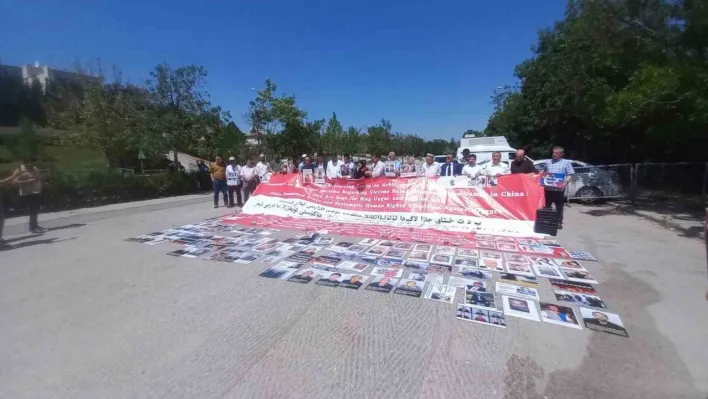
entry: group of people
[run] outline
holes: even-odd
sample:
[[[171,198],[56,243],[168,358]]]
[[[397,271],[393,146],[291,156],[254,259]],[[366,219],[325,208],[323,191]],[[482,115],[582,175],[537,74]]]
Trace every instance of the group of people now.
[[[427,154],[424,162],[419,168],[413,156],[405,157],[404,163],[398,159],[395,152],[389,152],[387,157],[373,155],[371,165],[364,160],[352,161],[350,154],[344,154],[341,159],[335,154],[326,162],[324,155],[315,153],[312,157],[304,153],[298,165],[291,158],[282,164],[279,174],[306,173],[314,175],[319,171],[328,179],[344,178],[355,179],[404,176],[409,177],[418,176],[429,177],[448,176],[446,177],[464,176],[470,179],[487,179],[487,182],[495,182],[498,177],[504,175],[538,173],[533,163],[527,158],[523,149],[517,150],[514,158],[510,163],[502,162],[501,152],[493,152],[491,161],[483,165],[477,165],[477,156],[466,149],[462,151],[462,158],[459,162],[451,152],[444,163],[435,162],[433,154]],[[233,157],[229,157],[228,164],[218,155],[209,168],[214,190],[214,208],[218,207],[220,193],[222,193],[226,207],[243,206],[260,182],[273,172],[261,153],[258,163],[254,165],[250,158],[244,166],[239,165]],[[563,147],[553,147],[553,157],[541,165],[543,171],[550,173],[562,173],[566,179],[557,187],[545,187],[545,207],[555,207],[558,217],[558,228],[563,229],[563,208],[565,204],[564,188],[574,173],[572,164],[563,158],[564,152]],[[234,193],[237,199],[234,204]]]
[[[224,206],[229,207],[237,206],[242,207],[256,188],[260,181],[265,180],[268,174],[272,173],[270,166],[266,163],[264,154],[260,154],[258,163],[254,164],[252,159],[248,158],[245,165],[239,165],[234,156],[229,157],[226,163],[221,155],[217,155],[214,162],[208,168],[210,176],[212,181],[214,193],[214,208],[218,208],[220,193],[223,197]],[[236,199],[234,203],[234,195]]]
[[[378,177],[413,176],[433,177],[442,176],[463,176],[473,179],[484,179],[488,182],[495,182],[499,176],[514,174],[529,174],[538,172],[531,160],[526,157],[525,150],[518,149],[513,160],[508,163],[502,161],[501,152],[493,152],[491,161],[483,165],[477,165],[477,156],[465,148],[462,153],[462,159],[458,161],[452,153],[448,154],[444,163],[435,162],[433,154],[427,154],[424,162],[419,168],[413,156],[405,157],[405,161],[398,160],[394,151],[389,152],[387,157],[373,155],[371,165],[364,160],[353,162],[349,154],[344,154],[341,159],[335,154],[326,162],[323,155],[315,153],[313,158],[304,153],[298,166],[291,159],[283,164],[280,173],[301,173],[305,170],[311,170],[314,175],[320,168],[328,179],[343,178],[357,179]],[[565,202],[565,185],[570,181],[574,171],[571,162],[564,159],[564,148],[554,146],[552,158],[540,166],[543,171],[549,173],[561,173],[565,176],[562,184],[557,187],[545,187],[545,207],[555,207],[558,217],[558,228],[563,229],[563,209]]]
[[[10,176],[0,179],[0,188],[5,188],[9,186],[13,186],[17,188],[21,201],[27,209],[29,213],[29,228],[32,233],[39,234],[45,231],[38,223],[38,216],[40,205],[40,198],[42,190],[42,185],[40,172],[35,163],[35,159],[28,159],[21,162],[20,166],[14,170]],[[4,219],[4,205],[2,199],[2,193],[0,193],[0,248],[7,244],[3,239]]]

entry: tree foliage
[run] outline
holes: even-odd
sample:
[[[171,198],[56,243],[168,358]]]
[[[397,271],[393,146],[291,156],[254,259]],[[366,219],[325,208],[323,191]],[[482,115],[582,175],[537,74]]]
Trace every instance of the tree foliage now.
[[[695,0],[670,1],[656,0],[577,0],[569,2],[565,17],[551,28],[540,31],[533,58],[520,63],[515,70],[520,85],[497,92],[492,99],[495,110],[485,130],[485,135],[505,135],[514,144],[528,147],[535,156],[547,156],[552,145],[563,145],[571,157],[597,162],[678,161],[705,160],[702,148],[708,141],[708,58],[708,3]]]
[[[100,81],[87,83],[80,95],[75,96],[65,93],[63,109],[52,116],[54,127],[65,130],[62,140],[83,146],[95,148],[103,152],[110,166],[125,166],[128,159],[136,158],[138,153],[143,147],[148,150],[147,142],[159,147],[159,141],[155,144],[155,138],[148,129],[150,118],[150,110],[145,90],[135,86],[122,84],[119,79],[112,83],[105,83],[102,78]]]
[[[168,64],[159,64],[151,74],[151,78],[147,83],[150,101],[156,116],[154,120],[157,125],[155,129],[163,133],[170,148],[175,150],[175,163],[177,159],[176,153],[180,150],[206,156],[212,155],[216,149],[222,129],[231,116],[220,107],[211,104],[208,93],[204,88],[206,82],[207,72],[203,67],[191,65],[172,69]]]

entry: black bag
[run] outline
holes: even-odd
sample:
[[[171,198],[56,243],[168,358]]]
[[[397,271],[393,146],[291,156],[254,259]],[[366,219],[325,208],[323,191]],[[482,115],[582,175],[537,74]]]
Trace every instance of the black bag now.
[[[558,228],[558,216],[556,211],[551,208],[539,208],[536,213],[536,218],[534,226],[534,233],[544,234],[552,236],[556,236]]]

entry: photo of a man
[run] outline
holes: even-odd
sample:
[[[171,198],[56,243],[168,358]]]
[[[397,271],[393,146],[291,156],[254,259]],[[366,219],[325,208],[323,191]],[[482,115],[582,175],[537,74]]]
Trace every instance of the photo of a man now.
[[[290,277],[287,281],[300,283],[305,284],[309,283],[315,276],[315,275],[314,271],[310,269],[306,269]]]
[[[328,275],[327,278],[323,278],[317,281],[316,284],[321,285],[333,287],[337,287],[340,283],[340,280],[342,276],[340,273],[334,272]]]
[[[419,297],[422,295],[422,289],[424,285],[424,282],[417,281],[413,280],[400,280],[400,281],[394,293],[408,296]]]
[[[513,298],[509,300],[509,302],[510,308],[513,310],[526,313],[529,313],[529,308],[527,302],[523,300],[517,299],[513,299]]]
[[[505,315],[515,317],[536,321],[540,321],[540,318],[537,306],[535,301],[531,300],[516,298],[505,295],[502,295],[502,299]]]
[[[356,289],[360,288],[364,281],[364,277],[360,275],[352,275],[350,278],[342,281],[339,286],[345,288]]]
[[[487,292],[487,290],[483,283],[480,281],[476,281],[471,285],[469,285],[465,286],[465,290],[469,292]]]
[[[495,309],[496,305],[494,295],[493,293],[468,292],[466,292],[465,299],[465,303],[482,307]]]
[[[393,288],[393,284],[398,282],[387,277],[376,277],[373,282],[369,284],[366,288],[368,290],[373,290],[373,291],[389,293]]]
[[[596,331],[627,337],[628,337],[628,333],[624,327],[619,315],[607,312],[594,310],[588,308],[580,307],[581,316],[583,319],[586,328]]]

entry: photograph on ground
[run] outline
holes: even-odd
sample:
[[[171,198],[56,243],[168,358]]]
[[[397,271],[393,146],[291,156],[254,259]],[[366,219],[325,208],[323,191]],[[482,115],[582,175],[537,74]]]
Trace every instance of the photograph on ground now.
[[[554,304],[552,303],[540,302],[539,304],[541,312],[541,317],[543,322],[560,325],[567,327],[578,329],[582,329],[579,323],[577,316],[571,307]]]
[[[621,320],[619,315],[601,310],[593,309],[582,307],[579,308],[585,327],[588,329],[609,334],[628,337],[628,333]]]
[[[502,295],[503,307],[505,315],[540,322],[540,318],[538,310],[536,306],[536,302],[531,300],[512,297],[506,295]]]
[[[506,321],[503,312],[498,311],[472,305],[461,304],[457,304],[456,316],[458,319],[502,328],[506,328]]]

